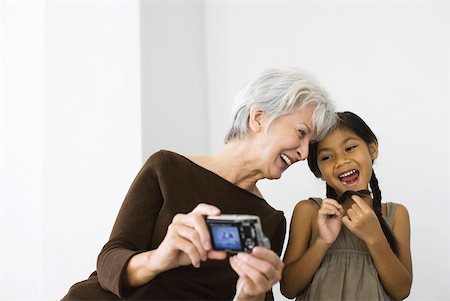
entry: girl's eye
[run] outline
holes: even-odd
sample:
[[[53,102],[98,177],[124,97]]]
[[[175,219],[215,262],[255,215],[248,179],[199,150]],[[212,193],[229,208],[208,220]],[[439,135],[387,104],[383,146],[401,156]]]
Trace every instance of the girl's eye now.
[[[352,145],[347,147],[346,146],[345,151],[351,151],[357,147],[357,145]]]
[[[332,156],[330,155],[324,155],[326,156],[322,156],[320,159],[320,161],[326,161],[330,159],[331,159]]]

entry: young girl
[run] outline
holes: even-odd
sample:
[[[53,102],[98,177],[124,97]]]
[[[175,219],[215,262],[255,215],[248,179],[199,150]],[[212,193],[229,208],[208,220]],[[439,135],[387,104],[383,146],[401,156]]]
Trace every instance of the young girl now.
[[[326,182],[327,190],[327,199],[312,198],[299,202],[295,208],[292,217],[288,244],[284,259],[285,266],[281,282],[281,291],[285,297],[303,300],[397,300],[406,298],[409,294],[412,281],[412,266],[410,250],[410,228],[408,211],[403,205],[396,203],[381,203],[381,193],[372,165],[378,154],[378,142],[376,136],[361,118],[350,112],[337,113],[340,120],[335,128],[321,141],[310,146],[308,164],[312,172]]]

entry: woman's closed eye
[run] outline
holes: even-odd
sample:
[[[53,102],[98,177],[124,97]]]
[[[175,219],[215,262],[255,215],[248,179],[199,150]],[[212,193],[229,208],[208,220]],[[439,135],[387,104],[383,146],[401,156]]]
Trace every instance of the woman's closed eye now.
[[[307,134],[306,131],[305,131],[301,129],[298,130],[300,139],[304,138]]]

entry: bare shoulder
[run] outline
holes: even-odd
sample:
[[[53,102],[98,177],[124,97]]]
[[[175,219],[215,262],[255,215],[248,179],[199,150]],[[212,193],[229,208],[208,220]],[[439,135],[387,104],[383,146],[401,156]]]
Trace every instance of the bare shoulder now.
[[[307,214],[316,213],[320,208],[318,204],[314,201],[310,199],[305,199],[307,200],[302,200],[297,203],[294,209],[294,215],[299,214]]]
[[[309,200],[302,200],[297,203],[293,211],[291,222],[292,225],[298,226],[302,226],[308,224],[313,224],[312,221],[316,219],[318,212],[320,208],[318,204],[315,201],[307,199]]]
[[[409,216],[408,210],[405,205],[404,205],[400,203],[396,203],[395,201],[396,206],[395,207],[394,216],[394,220],[398,217],[405,217]]]
[[[400,228],[398,227],[409,229],[410,225],[409,213],[408,210],[405,205],[404,205],[400,203],[394,203],[396,204],[394,213],[393,214],[393,230]]]
[[[394,219],[397,214],[400,215],[408,215],[408,211],[406,207],[403,204],[395,202],[390,202],[390,203],[395,205],[394,210]],[[387,215],[387,211],[388,203],[382,203],[382,207],[383,215]]]
[[[298,250],[305,250],[309,244],[311,236],[315,229],[315,222],[314,222],[317,218],[319,207],[315,201],[311,200],[300,200],[296,205],[293,211],[290,227],[289,234],[288,246],[289,254],[293,254],[298,255]]]

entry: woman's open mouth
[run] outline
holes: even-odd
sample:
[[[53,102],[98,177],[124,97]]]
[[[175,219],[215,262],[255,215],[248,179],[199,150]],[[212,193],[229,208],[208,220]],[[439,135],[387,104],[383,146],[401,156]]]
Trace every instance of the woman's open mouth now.
[[[291,165],[292,165],[292,161],[288,156],[283,153],[280,156],[285,163],[286,163],[288,167]]]

